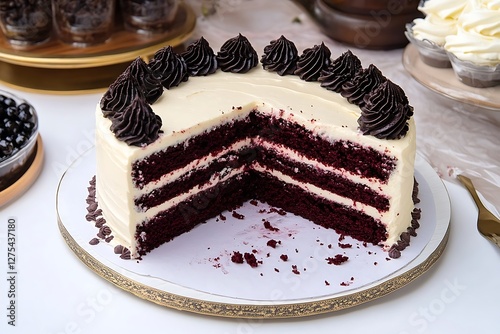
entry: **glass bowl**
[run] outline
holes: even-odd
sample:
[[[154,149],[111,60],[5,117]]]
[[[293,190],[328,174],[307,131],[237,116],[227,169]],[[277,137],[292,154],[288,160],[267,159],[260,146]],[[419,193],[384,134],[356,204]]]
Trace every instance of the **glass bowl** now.
[[[19,147],[13,149],[11,154],[4,156],[4,153],[0,153],[0,192],[13,184],[24,174],[31,164],[36,153],[36,146],[38,135],[38,117],[35,108],[25,100],[11,93],[0,90],[0,100],[2,96],[14,101],[16,107],[25,104],[27,109],[31,115],[29,118],[24,117],[26,120],[20,124],[31,123],[29,130],[24,128],[26,132],[31,131],[28,137],[19,144]],[[7,134],[5,118],[13,119],[8,117],[5,111],[6,108],[2,106],[0,109],[0,147],[11,140],[5,139],[8,134],[13,132],[11,130]],[[18,124],[17,127],[22,126]]]
[[[430,66],[438,68],[450,68],[451,66],[450,60],[447,53],[442,46],[439,45],[427,39],[421,40],[414,37],[413,30],[414,22],[406,25],[405,35],[410,43],[416,47],[421,58],[424,63]]]
[[[500,64],[493,66],[475,64],[469,61],[458,59],[452,52],[448,52],[449,59],[451,60],[452,67],[456,75],[461,82],[469,86],[479,88],[486,88],[500,85]]]

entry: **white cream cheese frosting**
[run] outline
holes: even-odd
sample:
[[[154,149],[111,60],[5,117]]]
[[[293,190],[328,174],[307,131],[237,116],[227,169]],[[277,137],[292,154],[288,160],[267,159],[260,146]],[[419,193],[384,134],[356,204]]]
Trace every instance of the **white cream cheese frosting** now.
[[[396,167],[385,185],[376,180],[362,180],[342,171],[336,171],[364,184],[389,198],[390,209],[386,212],[358,204],[308,184],[301,184],[300,186],[324,197],[338,201],[346,205],[352,205],[361,211],[373,214],[387,229],[388,237],[383,246],[387,249],[399,240],[400,234],[410,226],[414,204],[412,199],[416,137],[414,119],[408,120],[409,130],[403,138],[396,140],[387,140],[365,135],[358,130],[359,107],[349,103],[341,95],[321,87],[318,82],[307,82],[295,76],[280,76],[258,66],[244,74],[227,73],[220,71],[208,76],[194,77],[177,87],[165,91],[158,101],[152,105],[153,111],[163,119],[162,132],[156,141],[144,147],[129,146],[116,138],[110,130],[111,121],[103,116],[100,107],[96,107],[96,198],[105,218],[115,237],[113,242],[128,247],[134,256],[136,244],[135,235],[137,225],[177,202],[220,181],[215,178],[199,189],[188,190],[180,197],[143,212],[135,207],[133,199],[159,184],[149,184],[141,191],[132,184],[131,169],[133,163],[155,152],[185,141],[189,138],[225,123],[244,118],[253,110],[299,123],[315,134],[329,141],[344,140],[366,146],[397,159]],[[280,154],[302,161],[298,153],[276,148]],[[218,157],[205,157],[193,163],[199,167]],[[271,171],[273,175],[287,182],[295,182],[277,172]],[[305,161],[320,168],[329,168],[314,161]],[[166,176],[158,182],[162,185],[171,181]],[[235,144],[241,147],[252,143],[243,141]],[[171,178],[184,172],[180,170],[172,172]],[[239,170],[233,170],[226,178],[238,174]],[[274,145],[265,141],[259,145]],[[262,167],[255,165],[256,170]]]
[[[500,1],[473,0],[469,0],[466,7],[458,19],[457,24],[457,33],[446,37],[444,46],[446,50],[454,55],[460,60],[469,61],[476,65],[495,66],[500,63]]]

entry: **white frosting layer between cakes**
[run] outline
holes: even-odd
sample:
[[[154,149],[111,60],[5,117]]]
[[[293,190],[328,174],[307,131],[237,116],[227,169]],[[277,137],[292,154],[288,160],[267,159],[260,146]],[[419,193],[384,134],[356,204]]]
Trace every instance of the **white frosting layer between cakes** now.
[[[397,159],[396,167],[386,184],[373,180],[363,179],[345,171],[334,171],[356,182],[360,182],[389,197],[390,210],[385,212],[363,205],[308,184],[301,184],[275,171],[267,171],[286,182],[294,182],[301,187],[324,197],[358,209],[379,219],[387,229],[388,237],[383,246],[387,249],[396,242],[411,223],[411,215],[414,205],[412,199],[416,134],[413,119],[409,120],[409,130],[405,137],[398,140],[387,140],[361,134],[358,130],[359,107],[349,103],[341,95],[322,88],[318,82],[306,82],[295,76],[280,76],[257,66],[248,73],[236,74],[219,71],[207,77],[191,77],[179,86],[166,91],[151,108],[163,119],[162,133],[156,141],[144,147],[130,146],[116,139],[110,129],[111,121],[103,116],[100,107],[96,107],[96,191],[96,197],[104,217],[114,236],[113,242],[131,248],[132,256],[136,255],[136,242],[134,237],[137,225],[185,198],[186,194],[143,212],[134,207],[134,198],[170,181],[193,167],[199,168],[218,157],[205,157],[178,171],[174,171],[160,181],[147,185],[142,191],[132,184],[132,164],[136,161],[225,123],[244,118],[254,109],[298,123],[319,136],[330,141],[346,140],[374,149]],[[289,150],[276,147],[278,153],[304,162],[303,157]],[[220,181],[215,179],[211,183],[188,191],[190,196]],[[333,169],[314,161],[305,161],[321,169]],[[248,140],[233,144],[240,147],[250,145],[252,141]],[[277,145],[267,142],[258,144],[271,147]],[[233,170],[226,178],[239,172]],[[257,170],[263,167],[255,166]]]

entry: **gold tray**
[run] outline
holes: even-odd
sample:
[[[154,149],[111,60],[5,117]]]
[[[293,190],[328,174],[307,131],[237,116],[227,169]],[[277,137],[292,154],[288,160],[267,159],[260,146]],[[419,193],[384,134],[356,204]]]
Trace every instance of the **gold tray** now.
[[[304,317],[347,309],[378,299],[406,286],[429,270],[438,260],[445,249],[448,239],[450,223],[450,202],[444,185],[430,165],[419,155],[415,165],[422,211],[421,227],[417,230],[419,235],[401,258],[394,261],[387,261],[383,251],[373,245],[374,252],[367,252],[366,246],[361,247],[361,255],[344,267],[326,268],[322,266],[321,245],[305,241],[300,233],[293,236],[294,240],[301,240],[298,247],[303,251],[294,253],[293,263],[307,263],[310,269],[298,276],[290,277],[285,268],[290,269],[288,262],[284,263],[281,271],[277,272],[273,269],[280,265],[278,260],[266,266],[267,261],[272,261],[272,254],[259,269],[226,267],[222,258],[216,262],[202,260],[206,254],[210,260],[220,252],[216,248],[232,250],[239,246],[233,240],[238,237],[228,225],[229,218],[222,225],[211,219],[202,227],[221,228],[227,232],[208,234],[203,228],[191,230],[189,238],[178,237],[171,242],[176,260],[168,257],[166,249],[157,249],[147,256],[156,258],[149,263],[158,269],[158,264],[169,271],[168,277],[161,275],[147,264],[149,260],[145,258],[139,263],[119,259],[109,244],[89,245],[89,240],[95,236],[96,230],[93,225],[85,220],[88,181],[95,173],[95,151],[93,147],[77,159],[62,176],[56,192],[56,207],[58,227],[63,238],[71,250],[84,264],[102,278],[138,297],[166,307],[206,315],[234,318],[255,318],[259,319]],[[381,260],[373,270],[384,267],[383,274],[374,280],[368,279],[366,284],[358,281],[371,274],[365,270],[373,260],[374,253],[378,253]],[[338,288],[338,280],[355,275],[358,286]],[[258,250],[258,241],[251,236],[253,228],[242,229],[246,241]],[[320,234],[319,229],[311,229],[312,238],[327,241],[328,237]],[[331,274],[333,284],[323,285],[323,276]],[[280,245],[280,252],[287,252],[285,244],[293,241],[289,240]],[[285,229],[286,222],[282,226],[285,235],[292,231]],[[354,273],[350,266],[354,266],[362,271]],[[218,236],[222,238],[215,241],[207,241]],[[205,247],[212,243],[218,247]],[[258,287],[260,289],[248,289],[244,287]],[[171,267],[174,262],[179,265],[175,268]],[[314,289],[304,293],[310,286]],[[352,247],[351,251],[357,252],[356,247]],[[316,273],[319,280],[312,278]],[[414,258],[407,252],[414,252]],[[266,290],[263,295],[259,290]],[[240,227],[244,222],[238,221]],[[332,231],[324,233],[331,235]]]
[[[66,44],[56,39],[51,39],[47,43],[29,48],[21,49],[11,45],[0,35],[0,81],[17,88],[46,92],[69,93],[96,91],[106,88],[128,65],[132,60],[138,57],[148,58],[164,45],[179,46],[189,38],[196,24],[196,15],[187,4],[181,3],[172,27],[163,34],[145,35],[127,31],[119,23],[115,32],[106,43],[82,48]]]
[[[403,53],[403,63],[404,67],[412,76],[415,80],[425,87],[441,95],[456,101],[474,106],[477,106],[494,111],[500,111],[500,86],[481,88],[472,87],[464,84],[458,80],[452,68],[438,68],[432,67],[424,63],[420,57],[417,49],[413,44],[408,44]]]

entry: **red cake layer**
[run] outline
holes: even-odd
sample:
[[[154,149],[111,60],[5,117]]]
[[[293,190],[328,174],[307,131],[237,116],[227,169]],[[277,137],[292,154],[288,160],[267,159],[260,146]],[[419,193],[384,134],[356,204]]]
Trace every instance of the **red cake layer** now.
[[[208,183],[213,175],[228,173],[229,169],[238,169],[244,166],[251,168],[251,164],[256,163],[268,169],[278,171],[302,183],[308,183],[343,197],[350,198],[354,201],[369,205],[383,211],[387,211],[389,204],[389,199],[364,185],[355,183],[337,174],[319,169],[307,164],[290,160],[262,147],[246,148],[238,152],[232,151],[225,154],[205,167],[188,172],[174,181],[156,189],[134,200],[136,207],[144,211],[167,201],[185,192],[185,191]]]
[[[251,199],[257,199],[313,221],[322,227],[335,229],[338,233],[349,235],[359,240],[376,244],[386,239],[385,228],[371,217],[363,213],[330,201],[315,196],[306,192],[299,187],[286,184],[270,175],[249,171],[198,194],[174,207],[159,214],[153,218],[137,227],[136,236],[139,246],[139,253],[143,255],[155,248],[179,235],[192,229],[199,223],[217,216],[223,211],[233,209]],[[147,237],[144,241],[139,237],[144,231]]]
[[[387,181],[390,174],[395,167],[394,158],[382,154],[371,148],[366,148],[349,141],[340,141],[330,142],[314,134],[301,125],[281,119],[271,118],[256,111],[252,111],[247,118],[222,125],[217,128],[194,137],[187,142],[171,147],[164,151],[156,153],[142,160],[135,162],[132,169],[132,176],[134,184],[141,189],[149,182],[157,181],[164,175],[172,171],[183,167],[193,161],[210,154],[217,154],[223,150],[222,142],[227,147],[238,141],[248,138],[254,138],[258,137],[270,142],[283,145],[296,151],[308,158],[313,159],[336,169],[344,169],[356,175],[368,178],[375,178],[383,182]]]

